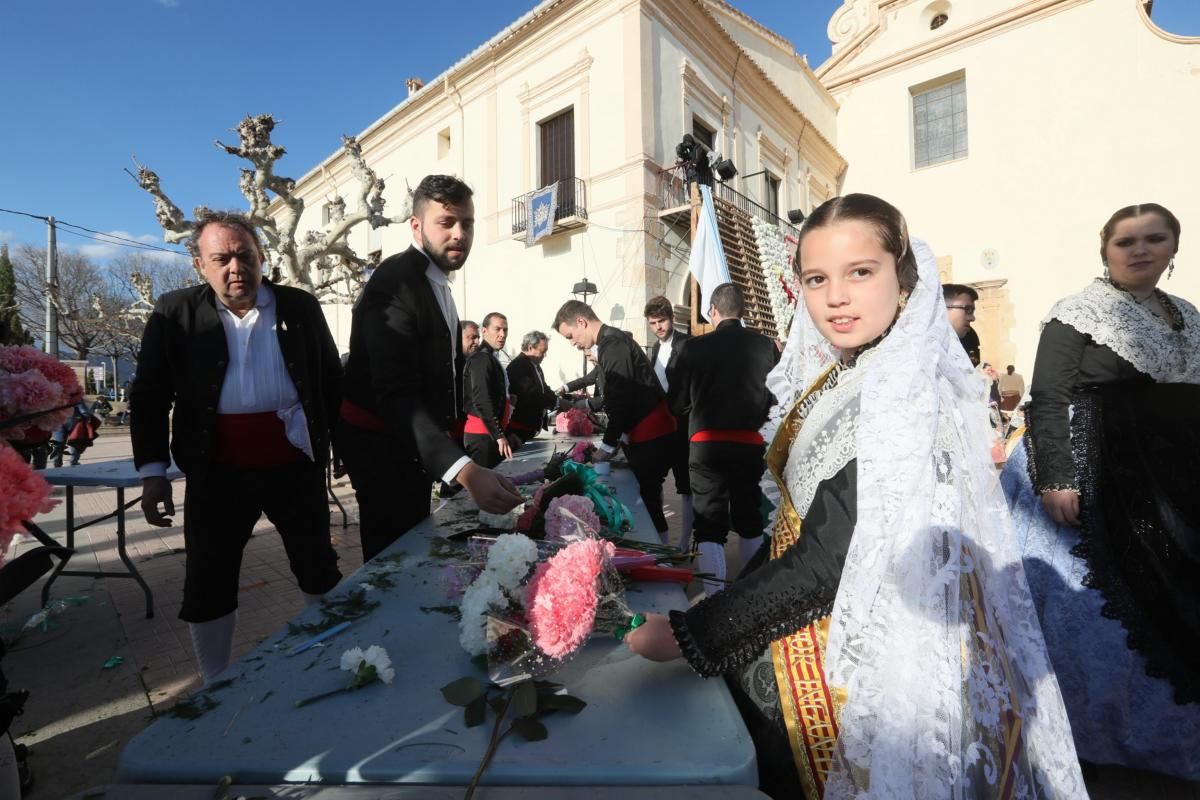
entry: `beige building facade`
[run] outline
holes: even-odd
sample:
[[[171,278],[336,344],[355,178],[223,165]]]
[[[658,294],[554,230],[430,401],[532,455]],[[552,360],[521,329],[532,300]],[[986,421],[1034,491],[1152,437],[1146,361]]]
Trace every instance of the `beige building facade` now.
[[[871,192],[896,204],[906,215],[912,232],[927,239],[939,255],[944,279],[978,286],[982,296],[976,322],[985,360],[1031,375],[1041,320],[1056,299],[1077,291],[1101,272],[1098,232],[1112,211],[1139,202],[1161,202],[1179,217],[1184,228],[1174,277],[1160,285],[1168,291],[1200,304],[1200,251],[1193,242],[1200,236],[1200,157],[1195,132],[1200,125],[1200,39],[1175,36],[1157,28],[1145,0],[846,0],[827,27],[835,49],[816,73],[839,104],[837,142],[849,165],[841,190]]]
[[[665,211],[663,170],[675,164],[675,147],[685,133],[693,133],[733,160],[742,175],[729,181],[729,188],[783,218],[790,209],[807,210],[834,193],[846,165],[834,145],[837,104],[789,44],[723,4],[693,0],[547,0],[436,78],[411,84],[411,95],[358,136],[367,163],[389,183],[386,194],[397,207],[406,182],[413,187],[429,172],[461,175],[474,189],[477,222],[474,247],[466,267],[452,279],[461,318],[478,320],[495,310],[509,318],[509,355],[516,355],[522,333],[536,329],[552,335],[544,372],[555,386],[581,374],[581,357],[548,327],[556,310],[583,277],[599,288],[593,302],[601,318],[648,341],[642,310],[647,298],[665,292],[675,303],[687,305],[687,224]],[[323,208],[335,192],[351,198],[355,181],[344,158],[337,153],[299,179],[297,191],[307,204],[299,231],[321,228]],[[552,235],[526,247],[524,195],[552,183],[558,183],[558,222]],[[360,254],[394,255],[411,244],[409,227],[395,225],[372,231],[361,225],[351,233],[350,244]],[[349,340],[350,309],[331,305],[326,311],[343,349]]]

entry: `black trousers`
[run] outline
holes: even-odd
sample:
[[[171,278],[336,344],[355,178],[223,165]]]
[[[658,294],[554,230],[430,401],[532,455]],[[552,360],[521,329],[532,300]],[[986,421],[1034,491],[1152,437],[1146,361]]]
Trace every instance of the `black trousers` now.
[[[359,529],[364,561],[372,558],[430,514],[431,480],[420,461],[394,434],[373,431],[339,419],[337,440],[339,451],[355,492],[360,514]]]
[[[677,429],[673,442],[674,452],[671,467],[671,472],[675,482],[676,490],[679,495],[691,495],[690,472],[690,447],[687,417],[677,418]]]
[[[490,469],[496,467],[503,460],[498,447],[496,439],[487,434],[480,434],[466,433],[464,437],[464,448],[466,453],[476,464]]]
[[[663,484],[673,462],[674,456],[673,446],[675,434],[671,434],[636,444],[624,445],[630,467],[638,482],[641,497],[656,530],[660,534],[669,530],[663,509]]]
[[[689,463],[695,519],[694,525],[695,541],[724,543],[731,529],[747,539],[763,535],[762,496],[760,483],[765,467],[765,446],[727,442],[693,442],[691,446]]]
[[[324,465],[306,460],[283,466],[259,469],[246,469],[212,464],[204,474],[187,477],[184,504],[184,531],[186,556],[184,596],[179,618],[192,623],[211,621],[230,613],[238,608],[239,573],[244,549],[259,518],[265,513],[281,536],[292,572],[303,592],[320,595],[335,587],[341,578],[329,531],[330,514],[326,490]]]

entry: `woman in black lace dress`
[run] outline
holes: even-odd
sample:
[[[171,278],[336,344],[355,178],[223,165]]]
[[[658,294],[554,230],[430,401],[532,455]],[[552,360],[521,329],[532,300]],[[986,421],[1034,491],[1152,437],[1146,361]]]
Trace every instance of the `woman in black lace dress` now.
[[[1163,206],[1148,204],[1119,209],[1100,232],[1104,274],[1080,292],[1057,302],[1044,323],[1033,377],[1024,446],[1015,451],[1001,478],[1010,501],[1043,631],[1064,693],[1079,756],[1094,763],[1127,765],[1200,781],[1200,316],[1193,305],[1156,287],[1173,272],[1180,236],[1180,222]]]

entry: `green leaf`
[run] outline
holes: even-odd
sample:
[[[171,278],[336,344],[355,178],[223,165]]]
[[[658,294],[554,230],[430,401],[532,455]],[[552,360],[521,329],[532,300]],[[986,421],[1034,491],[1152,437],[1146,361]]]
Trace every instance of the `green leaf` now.
[[[470,704],[485,693],[485,686],[475,677],[466,676],[441,687],[441,692],[446,700],[451,704],[464,707]]]
[[[534,685],[540,690],[555,690],[563,688],[564,685],[544,680],[535,680]]]
[[[486,715],[486,697],[481,695],[465,707],[464,716],[464,724],[469,728],[478,726],[484,722]]]
[[[506,698],[500,693],[489,698],[487,702],[496,714],[501,714],[505,710]]]
[[[540,741],[546,739],[548,735],[548,730],[541,722],[531,719],[518,718],[513,721],[512,728],[526,741],[531,742]]]
[[[471,657],[471,663],[482,671],[486,672],[488,669],[488,661],[486,653]]]
[[[572,714],[577,714],[587,706],[586,702],[578,698],[568,695],[550,695],[542,698],[542,703],[544,707]]]
[[[536,713],[538,704],[536,689],[531,681],[523,681],[512,688],[514,716],[519,717],[529,717]]]

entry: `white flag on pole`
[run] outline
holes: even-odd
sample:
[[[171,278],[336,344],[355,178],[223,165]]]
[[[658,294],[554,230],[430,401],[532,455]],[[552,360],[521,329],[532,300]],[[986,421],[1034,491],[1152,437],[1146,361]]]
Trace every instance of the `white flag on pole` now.
[[[702,205],[691,250],[688,269],[698,282],[700,291],[700,313],[706,317],[713,290],[721,284],[731,281],[730,275],[722,245],[710,186],[700,186]]]

